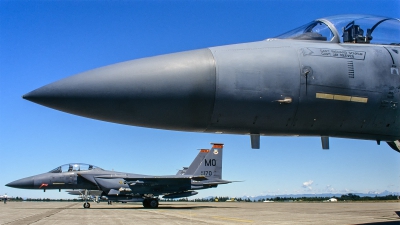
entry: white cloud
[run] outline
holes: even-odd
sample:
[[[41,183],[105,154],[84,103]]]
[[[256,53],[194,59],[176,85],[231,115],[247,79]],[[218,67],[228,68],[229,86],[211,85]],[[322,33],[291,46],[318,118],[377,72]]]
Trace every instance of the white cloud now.
[[[312,190],[311,184],[312,185],[314,181],[312,180],[308,180],[310,181],[303,182],[303,183],[302,187],[308,189],[308,190]]]
[[[326,187],[326,191],[329,192],[334,192],[335,190],[331,185],[327,185]]]

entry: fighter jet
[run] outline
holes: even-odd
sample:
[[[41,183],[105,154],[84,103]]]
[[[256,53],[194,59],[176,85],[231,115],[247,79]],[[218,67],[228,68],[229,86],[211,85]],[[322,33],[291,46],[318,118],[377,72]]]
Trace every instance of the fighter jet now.
[[[73,163],[60,166],[46,173],[33,176],[17,180],[6,184],[6,186],[17,188],[30,189],[38,189],[46,191],[48,189],[79,189],[83,190],[80,194],[85,199],[84,208],[90,208],[90,204],[88,201],[90,195],[105,196],[111,201],[130,202],[142,202],[144,207],[149,208],[157,208],[159,203],[158,196],[162,195],[165,198],[179,198],[192,196],[197,194],[197,190],[217,187],[220,184],[224,184],[231,183],[231,181],[222,180],[222,162],[223,144],[212,143],[212,148],[208,149],[201,149],[195,159],[190,166],[175,175],[165,176],[154,176],[111,171],[105,170],[92,165],[79,163]],[[100,193],[95,190],[100,190]]]
[[[321,137],[323,149],[329,149],[329,137],[333,137],[372,140],[378,143],[385,140],[395,151],[400,151],[400,121],[399,112],[400,90],[400,23],[399,19],[368,15],[340,15],[317,19],[300,27],[275,37],[260,41],[207,48],[128,61],[88,71],[57,81],[25,94],[23,98],[45,106],[69,113],[100,120],[129,125],[171,130],[250,135],[252,148],[260,148],[260,135],[269,136],[316,136]]]

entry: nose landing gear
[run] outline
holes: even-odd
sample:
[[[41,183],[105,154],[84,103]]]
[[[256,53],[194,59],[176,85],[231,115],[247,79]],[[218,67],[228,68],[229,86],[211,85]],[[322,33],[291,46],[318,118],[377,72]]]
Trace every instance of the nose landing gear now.
[[[90,208],[90,203],[86,202],[83,204],[84,209],[85,208]]]

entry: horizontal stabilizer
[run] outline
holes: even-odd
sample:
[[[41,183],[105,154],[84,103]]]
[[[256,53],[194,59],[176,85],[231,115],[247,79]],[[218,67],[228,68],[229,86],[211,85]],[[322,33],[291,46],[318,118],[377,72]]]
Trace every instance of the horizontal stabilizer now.
[[[208,180],[207,179],[205,176],[194,176],[190,178],[193,180],[198,181]]]
[[[214,180],[206,181],[201,184],[208,185],[215,185],[222,184],[226,184],[231,183],[236,181],[229,181],[220,179],[216,179]]]

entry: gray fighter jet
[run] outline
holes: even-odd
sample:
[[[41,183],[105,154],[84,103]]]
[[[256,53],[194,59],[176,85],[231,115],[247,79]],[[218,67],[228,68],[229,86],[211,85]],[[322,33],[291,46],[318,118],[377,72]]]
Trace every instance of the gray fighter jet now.
[[[400,148],[400,121],[399,112],[400,90],[400,23],[399,19],[367,15],[340,15],[318,19],[279,36],[260,41],[201,49],[134,60],[99,68],[57,81],[26,94],[23,98],[51,108],[86,117],[123,124],[161,129],[199,132],[241,134],[250,135],[252,148],[259,148],[260,135],[285,136],[316,136],[321,137],[323,149],[329,149],[329,137],[333,137],[374,140],[378,143],[385,141],[398,152]]]
[[[41,189],[45,190],[50,189],[78,189],[83,190],[80,194],[85,198],[84,208],[90,208],[88,201],[90,195],[105,196],[111,201],[130,202],[143,202],[143,206],[149,208],[154,208],[158,207],[158,196],[163,195],[163,198],[179,198],[192,196],[197,194],[197,190],[217,187],[220,184],[224,184],[231,183],[231,181],[222,180],[222,162],[223,144],[212,143],[212,149],[201,149],[199,153],[190,166],[179,171],[176,175],[164,176],[154,176],[111,171],[104,170],[98,167],[92,165],[77,163],[67,164],[56,168],[47,173],[37,175],[17,180],[6,184],[6,186],[17,188],[30,189]],[[100,193],[95,190],[100,190]]]

